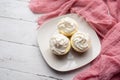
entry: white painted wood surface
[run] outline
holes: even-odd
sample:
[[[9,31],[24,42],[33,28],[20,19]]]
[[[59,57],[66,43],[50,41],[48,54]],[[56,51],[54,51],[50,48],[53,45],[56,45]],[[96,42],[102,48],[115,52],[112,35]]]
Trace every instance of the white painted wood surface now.
[[[36,29],[38,25],[37,26],[36,20],[40,15],[33,14],[29,9],[28,6],[30,0],[0,0],[0,80],[72,80],[73,77],[79,72],[89,66],[85,66],[85,67],[72,71],[63,73],[55,71],[48,66],[42,57],[42,56],[38,47],[37,42],[37,38],[36,40],[37,35],[37,31]]]

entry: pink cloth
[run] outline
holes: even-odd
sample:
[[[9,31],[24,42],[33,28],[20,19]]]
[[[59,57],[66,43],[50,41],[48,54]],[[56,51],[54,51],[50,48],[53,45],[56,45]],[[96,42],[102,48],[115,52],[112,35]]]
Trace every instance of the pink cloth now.
[[[120,0],[31,0],[30,3],[30,9],[35,13],[45,13],[47,14],[43,16],[38,19],[38,24],[40,24],[40,25],[45,21],[51,18],[69,13],[75,13],[84,17],[85,19],[97,33],[101,40],[102,45],[102,49],[100,55],[92,62],[90,67],[82,72],[78,73],[73,79],[74,80],[120,80],[120,41]]]

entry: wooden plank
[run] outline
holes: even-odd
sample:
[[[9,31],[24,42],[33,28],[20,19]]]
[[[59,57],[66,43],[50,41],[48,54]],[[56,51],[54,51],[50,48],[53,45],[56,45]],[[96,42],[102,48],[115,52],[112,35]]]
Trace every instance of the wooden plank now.
[[[5,41],[0,41],[0,56],[1,54],[0,59],[0,67],[4,68],[13,69],[11,70],[27,73],[28,71],[28,73],[30,72],[35,74],[39,73],[41,75],[51,76],[55,76],[51,70],[44,61],[42,57],[38,48],[30,46],[23,45],[14,43],[4,42]]]
[[[32,73],[40,75],[45,75],[56,79],[71,80],[75,74],[86,68],[87,66],[83,68],[73,71],[67,73],[66,71],[66,73],[62,73],[55,71],[52,69],[47,65],[42,57],[42,55],[40,53],[39,48],[30,46],[24,45],[13,43],[6,42],[2,41],[0,41],[0,68],[4,68],[11,69],[14,71],[29,73]]]
[[[24,73],[16,71],[14,71],[10,69],[0,68],[0,80],[58,80],[56,79],[45,76],[32,74],[28,73]]]
[[[38,24],[29,22],[18,20],[16,20],[4,18],[0,18],[0,40],[14,42],[27,45],[37,46],[37,38],[36,40],[37,34],[37,25]]]
[[[38,17],[39,16],[41,15],[37,15],[33,13],[32,13],[28,6],[30,4],[24,0],[23,1],[19,0],[0,0],[0,17],[9,18],[21,20],[27,21],[36,22],[36,21]]]

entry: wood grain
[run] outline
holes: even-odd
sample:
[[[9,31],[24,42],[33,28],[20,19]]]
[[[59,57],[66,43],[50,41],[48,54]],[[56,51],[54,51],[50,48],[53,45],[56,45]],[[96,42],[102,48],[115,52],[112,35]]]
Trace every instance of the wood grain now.
[[[11,69],[1,68],[0,67],[0,72],[3,72],[1,73],[0,74],[0,80],[62,80],[60,79],[54,78],[49,76],[41,75],[29,73],[25,72],[27,73],[23,72],[15,71]]]
[[[21,0],[23,1],[19,0],[0,0],[0,17],[7,18],[16,19],[26,21],[32,22],[36,22],[36,21],[39,15],[40,16],[42,15],[33,14],[30,10],[28,6],[29,6],[29,3],[24,0],[25,1]]]
[[[36,40],[37,32],[37,24],[35,23],[28,22],[24,21],[11,19],[7,18],[0,18],[0,39],[6,41],[14,42],[22,44],[30,45],[35,46],[37,46],[37,38]]]
[[[45,62],[42,57],[40,53],[39,48],[31,46],[24,45],[13,43],[2,41],[0,41],[0,50],[1,48],[0,55],[1,55],[0,58],[0,68],[3,68],[12,70],[17,72],[26,73],[38,74],[38,75],[53,76],[51,77],[58,79],[56,78],[57,76],[58,75],[54,75],[54,71],[51,70]]]

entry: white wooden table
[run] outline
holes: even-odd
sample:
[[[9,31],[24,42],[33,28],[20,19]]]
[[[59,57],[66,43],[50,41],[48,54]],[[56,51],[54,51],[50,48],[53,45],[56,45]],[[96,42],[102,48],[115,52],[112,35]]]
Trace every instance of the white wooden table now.
[[[28,7],[29,1],[30,0],[0,0],[0,80],[72,80],[73,77],[79,72],[87,67],[86,65],[85,67],[72,71],[63,73],[55,71],[48,66],[44,60],[40,52],[37,42],[36,38],[37,34],[37,30],[36,29],[38,25],[37,25],[36,21],[38,17],[38,16],[42,16],[40,15],[36,15],[31,12]]]

